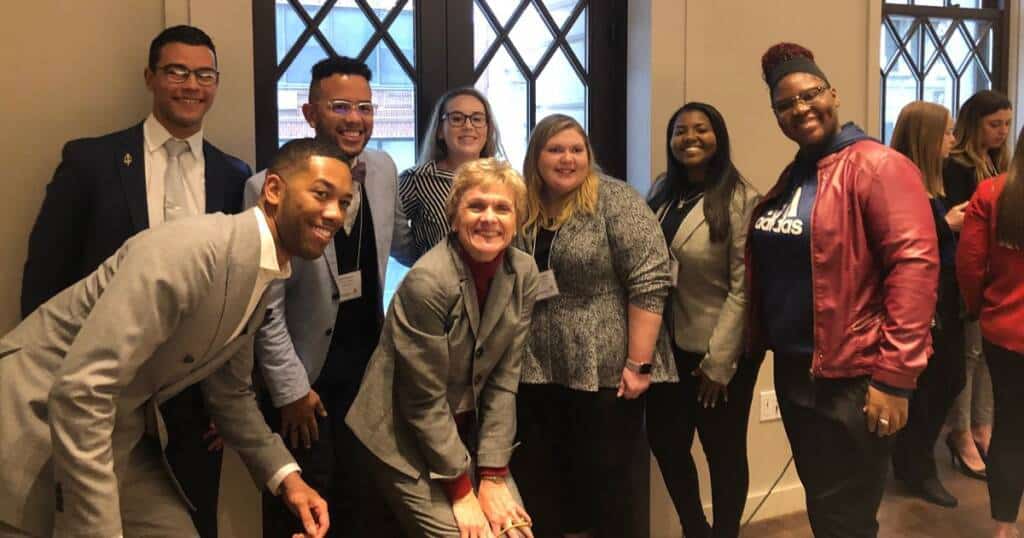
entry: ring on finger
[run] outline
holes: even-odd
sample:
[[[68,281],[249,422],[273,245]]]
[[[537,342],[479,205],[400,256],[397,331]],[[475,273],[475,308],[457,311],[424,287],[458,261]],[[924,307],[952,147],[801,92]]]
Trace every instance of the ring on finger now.
[[[888,427],[890,423],[888,419],[883,417],[878,419],[878,423],[884,426]]]

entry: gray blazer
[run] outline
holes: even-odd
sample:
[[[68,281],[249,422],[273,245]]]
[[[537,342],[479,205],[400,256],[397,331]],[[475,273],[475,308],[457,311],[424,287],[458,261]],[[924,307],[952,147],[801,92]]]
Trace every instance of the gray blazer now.
[[[731,380],[744,346],[745,315],[747,302],[745,278],[745,245],[751,214],[760,196],[751,184],[743,182],[743,188],[735,189],[730,205],[730,235],[723,242],[710,242],[710,230],[704,217],[703,198],[697,203],[682,222],[670,246],[670,252],[679,264],[677,286],[672,293],[666,313],[666,326],[675,345],[683,350],[706,354],[699,367],[711,379],[725,385]],[[657,209],[659,218],[668,210],[666,205]]]
[[[479,311],[473,278],[457,251],[456,240],[450,237],[427,252],[412,268],[397,291],[387,317],[379,345],[371,359],[357,397],[345,420],[357,437],[378,459],[411,478],[455,478],[469,469],[470,455],[459,437],[453,415],[476,409],[478,420],[478,448],[474,458],[479,466],[506,467],[513,451],[516,426],[515,395],[536,292],[537,270],[531,257],[510,247],[492,282],[483,312]]]
[[[281,407],[306,395],[317,378],[325,362],[340,303],[334,297],[338,290],[335,278],[338,274],[336,250],[331,240],[321,257],[314,260],[292,259],[292,276],[285,282],[274,282],[268,291],[268,307],[273,313],[260,328],[256,338],[256,352],[257,362],[274,406]],[[410,265],[415,255],[408,222],[398,203],[396,169],[394,163],[386,153],[366,149],[358,158],[367,164],[365,187],[372,212],[378,258],[379,282],[383,290],[389,253],[404,264]],[[261,171],[247,181],[245,191],[245,204],[248,208],[257,202],[265,177],[265,171]]]
[[[534,313],[527,356],[523,369],[523,383],[554,383],[578,390],[595,391],[599,388],[615,388],[619,383],[628,352],[628,304],[661,315],[670,288],[669,259],[664,239],[654,215],[636,191],[622,181],[602,177],[600,181],[597,208],[594,215],[578,213],[562,225],[551,247],[550,266],[554,269],[560,295],[537,303]],[[654,353],[652,381],[669,381],[678,379],[667,340],[661,337]],[[517,245],[532,254],[537,230],[534,226],[517,241]]]
[[[155,437],[165,449],[167,440],[159,405],[194,383],[201,382],[206,404],[226,444],[238,451],[256,482],[263,485],[282,467],[294,461],[278,436],[270,432],[256,403],[251,387],[253,335],[265,312],[262,304],[257,307],[239,337],[228,339],[240,324],[253,292],[259,267],[260,243],[257,221],[253,211],[235,215],[214,214],[168,223],[135,235],[93,273],[49,300],[0,341],[0,521],[37,535],[114,536],[121,533],[120,493],[118,485],[135,447],[145,433]],[[171,480],[188,503],[172,475]]]

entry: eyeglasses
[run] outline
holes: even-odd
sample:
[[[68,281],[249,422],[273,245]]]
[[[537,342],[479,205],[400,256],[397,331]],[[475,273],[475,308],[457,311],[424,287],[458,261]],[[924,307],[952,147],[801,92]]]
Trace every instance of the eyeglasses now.
[[[830,88],[826,85],[820,85],[813,88],[806,90],[791,98],[777,101],[772,103],[772,108],[777,115],[781,115],[792,110],[797,104],[801,102],[808,105]]]
[[[168,80],[174,83],[181,84],[186,82],[193,73],[198,84],[204,86],[211,86],[217,84],[219,77],[219,72],[212,68],[200,68],[193,70],[179,64],[170,64],[157,68],[162,71]]]
[[[487,115],[480,113],[469,115],[459,112],[449,112],[442,115],[442,120],[448,121],[451,126],[460,127],[464,126],[467,120],[468,120],[473,127],[483,127],[487,125]]]
[[[341,99],[335,99],[327,101],[328,108],[334,113],[339,115],[346,116],[354,110],[361,116],[368,117],[372,117],[377,109],[377,105],[368,101],[354,102]]]

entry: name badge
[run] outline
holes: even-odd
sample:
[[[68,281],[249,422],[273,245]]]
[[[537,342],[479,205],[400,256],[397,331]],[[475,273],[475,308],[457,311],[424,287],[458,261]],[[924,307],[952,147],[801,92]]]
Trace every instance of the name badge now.
[[[353,271],[336,276],[336,284],[338,288],[341,302],[345,302],[351,300],[360,298],[362,294],[362,289],[361,270]]]
[[[670,252],[669,259],[669,266],[671,286],[674,288],[678,287],[679,263]]]
[[[550,269],[540,273],[539,275],[537,300],[542,301],[559,295],[560,294],[554,272],[554,271]]]

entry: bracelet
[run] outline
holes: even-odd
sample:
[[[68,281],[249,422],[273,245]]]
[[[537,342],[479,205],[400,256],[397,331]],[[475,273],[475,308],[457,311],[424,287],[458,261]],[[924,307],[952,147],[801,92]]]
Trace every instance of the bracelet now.
[[[500,475],[483,475],[479,477],[481,481],[488,481],[497,484],[505,484],[505,477]]]

